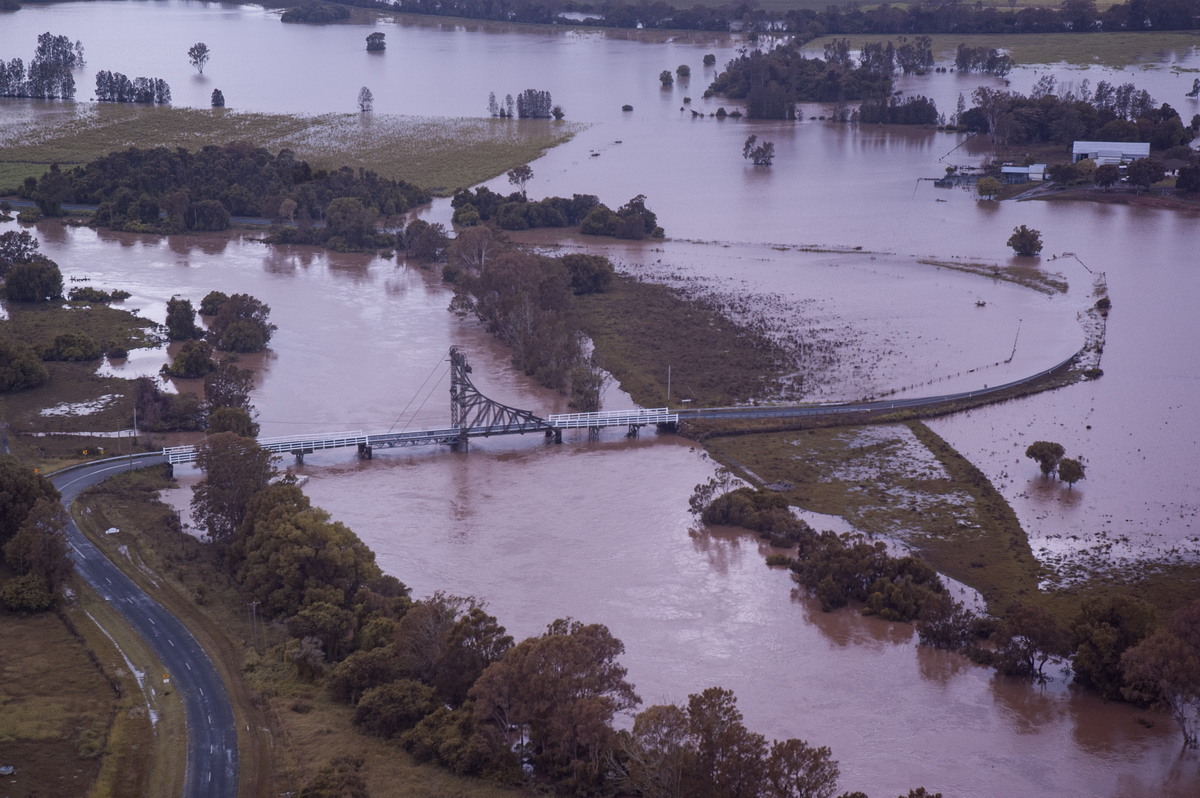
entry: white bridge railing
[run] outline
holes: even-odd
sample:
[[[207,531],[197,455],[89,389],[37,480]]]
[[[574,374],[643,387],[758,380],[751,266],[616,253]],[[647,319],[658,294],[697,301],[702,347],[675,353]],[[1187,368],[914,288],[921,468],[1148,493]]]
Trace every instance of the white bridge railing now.
[[[679,418],[678,414],[665,408],[620,410],[583,413],[556,414],[545,417],[546,424],[558,429],[594,428],[612,426],[636,426],[654,424],[677,423]]]
[[[368,436],[361,431],[354,431],[303,436],[283,436],[259,438],[257,442],[260,447],[268,451],[279,453],[290,452],[301,452],[306,453],[322,449],[337,448],[360,445],[368,443]],[[169,464],[189,463],[195,461],[196,445],[163,448],[163,453]]]

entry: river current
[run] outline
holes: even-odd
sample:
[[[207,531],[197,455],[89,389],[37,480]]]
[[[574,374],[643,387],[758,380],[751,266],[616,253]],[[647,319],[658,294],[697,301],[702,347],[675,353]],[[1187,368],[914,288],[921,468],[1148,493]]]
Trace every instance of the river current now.
[[[997,384],[1060,362],[1085,340],[1079,318],[1102,272],[1112,299],[1101,380],[933,422],[934,428],[983,469],[1014,506],[1041,557],[1196,556],[1198,369],[1200,279],[1193,265],[1200,236],[1195,215],[1109,205],[980,202],[964,191],[932,188],[947,164],[978,164],[987,146],[952,134],[832,126],[811,118],[830,110],[812,105],[795,125],[692,117],[725,103],[700,98],[712,73],[700,61],[710,51],[723,64],[742,43],[733,39],[645,44],[600,32],[499,31],[460,20],[382,20],[373,25],[292,26],[260,7],[169,1],[40,4],[0,18],[0,56],[27,58],[44,30],[84,40],[89,68],[165,77],[178,104],[206,108],[211,90],[220,87],[234,109],[298,113],[351,112],[359,86],[372,87],[377,113],[483,116],[488,95],[544,88],[587,130],[532,164],[531,196],[593,192],[612,207],[643,192],[670,239],[606,247],[623,269],[742,297],[814,338],[842,342],[843,366],[822,371],[806,388],[814,400],[852,399],[898,389],[909,396]],[[842,612],[825,614],[764,562],[761,544],[751,537],[693,528],[686,497],[713,467],[688,440],[650,434],[630,441],[612,432],[595,441],[570,436],[558,447],[532,436],[482,440],[464,454],[431,449],[381,454],[368,463],[342,452],[310,456],[302,467],[309,496],[365,539],[386,569],[424,595],[436,590],[480,596],[515,636],[530,636],[561,615],[606,623],[627,647],[623,660],[646,703],[676,701],[715,683],[735,690],[750,729],[831,747],[842,768],[841,788],[888,796],[919,785],[954,796],[1191,796],[1200,788],[1200,768],[1168,716],[1100,702],[1069,688],[1062,673],[1043,689],[995,677],[959,657],[918,647],[910,628]],[[254,398],[265,433],[441,426],[448,420],[445,353],[452,344],[467,350],[479,388],[499,401],[545,413],[565,409],[560,400],[511,370],[505,352],[474,324],[446,312],[449,296],[434,274],[383,258],[265,247],[248,236],[145,237],[46,224],[36,228],[44,251],[69,274],[134,293],[127,304],[160,321],[170,295],[199,299],[210,290],[248,292],[268,302],[279,331],[258,368]],[[1071,290],[1055,296],[920,262],[956,259],[1008,265],[1007,236],[1018,223],[1042,229],[1047,246],[1038,268],[1063,275]],[[1134,82],[1189,117],[1200,110],[1183,97],[1200,57],[1194,51],[1160,56],[1153,68],[1058,70],[1064,78]],[[1088,463],[1088,478],[1069,493],[1040,484],[1023,446],[1042,437],[1058,440]],[[986,78],[934,74],[902,85],[933,97],[944,111]],[[776,143],[775,166],[758,170],[741,158],[741,143],[751,132]],[[690,84],[660,89],[657,73],[685,62],[693,68]],[[214,51],[203,77],[189,68],[184,52],[196,40]],[[152,351],[111,369],[153,373],[167,355]],[[49,112],[53,104],[3,100],[0,115]],[[372,29],[387,33],[388,52],[369,56],[362,43]],[[1038,75],[1026,67],[1009,76],[1014,88],[1028,90]],[[436,201],[423,215],[448,223],[448,202]],[[627,406],[629,399],[610,387],[605,407]]]

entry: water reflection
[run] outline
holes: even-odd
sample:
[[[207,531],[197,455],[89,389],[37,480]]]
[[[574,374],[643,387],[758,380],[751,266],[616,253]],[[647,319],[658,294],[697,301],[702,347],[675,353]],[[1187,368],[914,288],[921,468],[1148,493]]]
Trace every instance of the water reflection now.
[[[644,192],[672,237],[710,242],[613,243],[607,250],[631,272],[708,283],[735,296],[785,296],[778,313],[802,334],[842,343],[839,366],[811,376],[815,396],[844,399],[931,380],[948,390],[980,383],[968,370],[1008,357],[1017,320],[1023,329],[1011,372],[988,371],[982,382],[1031,373],[1077,349],[1082,337],[1074,315],[1093,299],[1092,278],[1078,263],[1054,263],[1073,285],[1070,296],[1047,298],[1008,284],[920,265],[911,256],[1007,263],[1006,238],[1018,223],[1042,229],[1051,252],[1076,252],[1091,270],[1107,273],[1114,304],[1103,380],[934,423],[1009,495],[1034,539],[1119,526],[1137,539],[1176,544],[1192,531],[1198,509],[1189,466],[1197,447],[1197,376],[1187,359],[1166,369],[1153,353],[1190,352],[1200,340],[1193,313],[1200,291],[1194,260],[1195,218],[1110,206],[978,202],[969,192],[936,190],[916,180],[941,175],[947,163],[979,163],[989,145],[945,134],[839,126],[680,119],[683,87],[663,93],[654,78],[665,64],[696,63],[705,51],[726,61],[736,43],[677,41],[654,47],[620,40],[621,33],[515,33],[458,21],[380,23],[393,47],[385,58],[366,57],[361,26],[286,26],[258,7],[213,8],[170,2],[37,5],[5,18],[4,40],[32,42],[45,29],[84,39],[93,66],[165,77],[178,92],[177,104],[207,108],[208,83],[192,80],[186,64],[128,44],[131,35],[227,42],[209,69],[234,107],[269,111],[350,112],[357,86],[374,83],[377,112],[480,116],[489,92],[546,87],[587,130],[535,163],[536,195],[594,193],[612,205]],[[669,438],[546,446],[532,439],[484,441],[467,453],[390,451],[365,464],[348,455],[313,455],[302,468],[311,497],[364,537],[385,567],[423,595],[437,589],[483,597],[516,637],[536,633],[559,614],[605,622],[626,643],[629,672],[647,700],[677,700],[715,683],[735,689],[750,726],[774,737],[796,736],[830,746],[842,764],[844,788],[894,795],[918,783],[954,795],[1065,795],[1195,795],[1195,760],[1178,758],[1178,735],[1165,715],[1141,732],[1128,708],[992,680],[987,672],[951,655],[917,649],[910,628],[842,612],[828,613],[794,589],[785,572],[766,568],[754,538],[688,537],[687,495],[712,472],[688,443]],[[247,236],[180,236],[162,239],[65,228],[42,235],[47,255],[100,281],[129,288],[148,316],[160,320],[173,293],[197,300],[212,289],[250,293],[269,303],[279,330],[258,370],[254,396],[265,434],[446,423],[446,386],[437,375],[452,342],[471,351],[477,385],[502,402],[552,413],[564,403],[509,367],[509,355],[474,323],[453,318],[437,274],[386,261],[262,247]],[[1092,459],[1085,492],[1073,505],[1018,495],[1029,490],[1025,444],[1051,438]],[[947,108],[985,78],[940,75],[904,81]],[[740,156],[750,131],[777,143],[776,166],[757,171]],[[1135,80],[1161,99],[1179,77],[1088,70],[1088,76]],[[67,104],[5,101],[5,114],[66,113]],[[436,64],[443,81],[412,81],[411,63]],[[698,111],[711,112],[725,101],[699,99],[699,81],[687,88]],[[264,59],[287,81],[259,81]],[[1012,85],[1027,91],[1035,77],[1018,69]],[[448,222],[448,201],[422,213]],[[806,243],[839,253],[799,253]],[[88,41],[75,28],[105,32]]]

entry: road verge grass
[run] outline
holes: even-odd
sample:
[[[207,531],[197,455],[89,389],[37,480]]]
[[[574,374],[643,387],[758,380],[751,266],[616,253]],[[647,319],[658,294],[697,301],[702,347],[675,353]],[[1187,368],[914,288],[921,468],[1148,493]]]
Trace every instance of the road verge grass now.
[[[328,760],[343,754],[365,757],[365,774],[371,794],[415,798],[433,795],[461,796],[465,798],[509,798],[520,794],[482,781],[458,778],[439,768],[417,764],[393,743],[360,735],[351,724],[353,708],[332,702],[318,683],[301,680],[283,651],[287,634],[283,625],[254,618],[214,549],[180,530],[175,511],[158,500],[157,492],[174,484],[157,466],[120,475],[83,494],[77,506],[92,533],[128,575],[187,625],[209,654],[226,684],[238,723],[241,772],[240,795],[265,797],[297,792]],[[121,531],[111,535],[96,534],[112,525]]]

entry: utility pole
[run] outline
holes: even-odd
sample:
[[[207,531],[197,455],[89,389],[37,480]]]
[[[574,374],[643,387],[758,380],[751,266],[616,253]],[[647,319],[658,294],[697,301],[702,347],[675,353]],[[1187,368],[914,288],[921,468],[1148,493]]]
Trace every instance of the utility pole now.
[[[261,603],[257,600],[253,600],[247,604],[250,609],[251,621],[251,644],[257,651],[257,606]]]
[[[666,398],[668,407],[670,402],[671,396],[671,385],[672,371],[672,367],[669,363],[668,368],[667,393]]]

